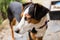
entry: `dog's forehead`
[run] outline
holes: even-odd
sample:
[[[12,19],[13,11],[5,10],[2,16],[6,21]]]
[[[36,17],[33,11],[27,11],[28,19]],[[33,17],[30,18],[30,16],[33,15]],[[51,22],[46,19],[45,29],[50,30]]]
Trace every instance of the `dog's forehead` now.
[[[29,12],[29,8],[31,7],[29,7],[25,9],[24,14],[27,14]]]
[[[27,5],[23,8],[25,9],[29,7],[29,6],[32,7],[34,6],[34,3],[32,3]]]
[[[26,8],[25,6],[24,14],[27,14],[29,12],[30,8],[33,8],[34,6],[35,5],[31,4]]]

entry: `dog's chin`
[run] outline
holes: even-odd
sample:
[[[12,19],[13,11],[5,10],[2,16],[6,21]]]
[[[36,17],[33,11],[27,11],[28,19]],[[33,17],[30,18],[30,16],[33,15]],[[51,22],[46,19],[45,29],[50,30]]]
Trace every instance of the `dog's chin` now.
[[[24,25],[22,29],[21,29],[19,33],[22,34],[23,34],[31,30],[33,29],[31,28],[33,28],[31,23]]]
[[[30,23],[26,24],[24,24],[21,29],[14,31],[19,34],[23,34],[33,29],[34,24]]]

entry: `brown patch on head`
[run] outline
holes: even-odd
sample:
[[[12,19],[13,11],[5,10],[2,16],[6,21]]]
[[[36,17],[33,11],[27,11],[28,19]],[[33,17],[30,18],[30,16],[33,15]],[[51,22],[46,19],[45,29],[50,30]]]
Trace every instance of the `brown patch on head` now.
[[[38,20],[31,18],[31,19],[27,21],[30,23],[36,24],[39,23],[39,20]]]
[[[40,20],[35,20],[37,19],[31,18],[32,17],[28,14],[25,14],[25,18],[27,22],[28,20],[28,23],[33,23],[34,24],[39,23]],[[21,16],[22,18],[24,14],[24,13],[22,11]]]

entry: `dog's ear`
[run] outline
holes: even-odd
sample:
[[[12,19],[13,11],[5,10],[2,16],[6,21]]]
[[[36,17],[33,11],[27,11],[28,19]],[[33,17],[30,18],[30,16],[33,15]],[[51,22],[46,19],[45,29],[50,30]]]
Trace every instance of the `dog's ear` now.
[[[35,4],[36,8],[35,18],[38,20],[45,16],[49,10],[47,10],[49,9],[39,4]]]
[[[44,15],[45,12],[45,15],[48,11],[49,13],[49,9],[41,5],[41,8],[43,9],[41,9]]]

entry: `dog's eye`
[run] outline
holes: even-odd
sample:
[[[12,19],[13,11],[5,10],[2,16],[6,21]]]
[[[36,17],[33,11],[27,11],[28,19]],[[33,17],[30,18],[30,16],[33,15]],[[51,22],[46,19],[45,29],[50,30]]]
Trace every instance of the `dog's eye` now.
[[[27,20],[26,16],[25,19],[26,20]]]
[[[32,18],[29,18],[25,17],[25,20],[30,20]]]

